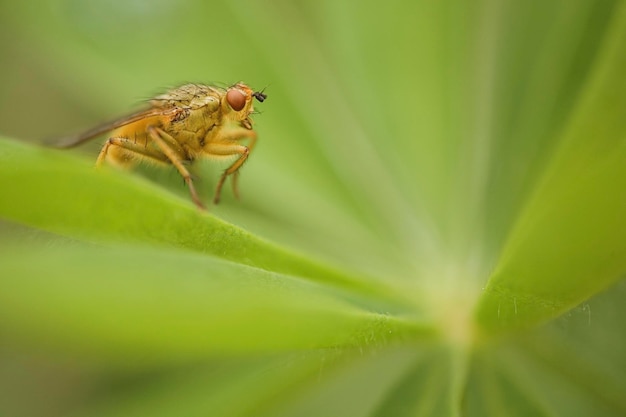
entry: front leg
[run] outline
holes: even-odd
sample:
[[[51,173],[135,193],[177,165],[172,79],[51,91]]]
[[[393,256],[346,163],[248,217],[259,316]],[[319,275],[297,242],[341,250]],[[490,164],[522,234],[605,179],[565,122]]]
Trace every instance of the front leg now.
[[[239,194],[237,185],[238,171],[247,159],[256,142],[257,136],[255,131],[244,129],[235,129],[222,133],[219,137],[215,138],[204,147],[205,153],[210,156],[224,156],[239,155],[239,158],[229,167],[222,174],[217,184],[214,199],[214,204],[218,204],[220,200],[221,190],[226,179],[229,175],[233,174],[232,184],[233,188],[233,192],[237,198]],[[247,138],[250,141],[248,146],[240,145],[234,142]]]

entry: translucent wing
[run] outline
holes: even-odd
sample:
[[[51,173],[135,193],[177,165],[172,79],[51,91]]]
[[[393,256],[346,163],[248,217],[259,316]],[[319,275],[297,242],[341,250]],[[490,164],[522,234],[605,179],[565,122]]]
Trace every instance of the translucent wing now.
[[[105,133],[126,125],[151,117],[169,115],[175,115],[184,109],[173,107],[175,108],[152,108],[140,111],[115,120],[104,123],[94,128],[76,135],[67,137],[52,143],[51,146],[58,148],[69,148],[74,147],[101,135]]]

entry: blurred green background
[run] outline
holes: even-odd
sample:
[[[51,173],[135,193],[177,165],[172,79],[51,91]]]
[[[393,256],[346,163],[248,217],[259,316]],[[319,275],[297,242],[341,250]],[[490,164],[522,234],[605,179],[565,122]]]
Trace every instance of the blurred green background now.
[[[229,84],[240,81],[267,92],[268,100],[255,106],[262,112],[254,117],[260,142],[240,175],[241,202],[235,201],[228,187],[220,207],[211,207],[211,213],[258,235],[331,264],[404,290],[437,315],[449,308],[467,315],[485,285],[512,229],[557,148],[590,79],[623,2],[617,0],[509,1],[358,1],[42,0],[23,2],[0,0],[0,135],[36,144],[77,132],[137,108],[143,100],[185,82]],[[361,352],[298,352],[245,356],[227,353],[190,362],[133,365],[108,362],[106,348],[100,357],[80,356],[76,345],[43,345],[27,329],[14,340],[0,338],[0,416],[127,415],[256,415],[257,405],[269,415],[392,415],[446,415],[460,403],[472,415],[494,415],[512,405],[511,415],[581,415],[600,408],[600,415],[617,415],[624,411],[623,332],[616,327],[624,284],[532,335],[477,349],[469,366],[455,366],[454,357],[467,346],[421,344],[393,347],[372,359]],[[74,241],[4,221],[0,223],[0,254],[17,243],[61,247]],[[139,173],[187,201],[187,191],[175,170],[140,169]],[[201,162],[196,169],[201,196],[209,201],[221,166]],[[102,139],[71,151],[94,162]],[[414,392],[428,392],[432,402],[408,409]],[[115,266],[132,276],[133,261]],[[462,379],[468,375],[467,394],[461,400]],[[597,380],[608,380],[606,390],[595,387]],[[571,362],[585,365],[569,370]],[[149,256],[136,265],[148,265]]]

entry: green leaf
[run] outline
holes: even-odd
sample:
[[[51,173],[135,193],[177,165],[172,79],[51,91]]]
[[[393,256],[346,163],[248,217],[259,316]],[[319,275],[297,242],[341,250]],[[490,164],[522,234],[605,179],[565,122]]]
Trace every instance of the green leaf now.
[[[622,81],[626,69],[626,7],[622,6],[614,14],[606,45],[598,58],[592,78],[588,82],[587,90],[565,128],[562,142],[545,175],[520,217],[506,244],[478,307],[478,320],[484,328],[490,331],[531,325],[559,315],[620,279],[626,270],[626,215],[626,119],[623,112],[626,107],[626,84]]]
[[[414,321],[370,311],[349,301],[353,295],[306,281],[204,256],[173,251],[149,250],[131,247],[114,249],[98,247],[60,247],[37,250],[31,247],[27,250],[18,246],[4,251],[0,272],[0,326],[3,334],[30,333],[53,345],[69,345],[76,353],[130,360],[166,361],[230,353],[280,351],[291,349],[334,348],[384,344],[388,340],[405,337],[419,328]]]
[[[620,416],[626,414],[626,400],[623,394],[626,386],[626,357],[623,353],[625,344],[621,321],[617,318],[622,317],[626,310],[623,299],[626,294],[626,281],[621,281],[609,291],[598,295],[582,306],[540,328],[481,346],[476,351],[467,383],[466,402],[468,414],[478,416],[525,415]]]
[[[292,395],[292,399],[276,405],[273,409],[261,414],[267,417],[312,417],[322,415],[336,415],[362,417],[371,415],[394,389],[396,381],[404,375],[408,367],[421,360],[432,358],[432,349],[416,346],[404,346],[385,349],[377,351],[375,355],[366,354],[352,357],[350,361],[345,360],[337,362],[333,368],[326,367],[321,369],[316,381],[312,379],[307,386]]]
[[[183,200],[168,193],[163,189],[129,174],[108,170],[98,171],[85,161],[58,151],[39,148],[0,138],[0,188],[9,198],[0,199],[0,215],[25,224],[69,236],[95,241],[152,243],[167,247],[180,247],[211,254],[240,263],[276,272],[295,275],[332,283],[379,296],[388,289],[363,276],[355,277],[324,266],[253,235],[208,213],[201,212],[188,200]]]
[[[158,373],[150,378],[150,382],[146,384],[130,384],[123,390],[101,398],[96,406],[85,407],[71,414],[73,416],[89,416],[94,417],[146,415],[168,417],[173,417],[182,415],[203,417],[209,409],[213,414],[225,417],[231,416],[258,415],[260,410],[274,406],[285,392],[296,392],[310,380],[318,378],[324,366],[332,366],[340,359],[336,352],[324,350],[276,357],[246,358],[226,358],[206,364],[201,363],[191,369],[186,367]]]
[[[442,415],[454,415],[456,408],[456,404],[451,393],[452,389],[451,378],[456,371],[451,368],[450,358],[444,349],[438,349],[433,352],[419,357],[417,361],[409,367],[405,375],[396,382],[385,398],[378,406],[374,416],[378,417],[387,416],[392,417]],[[414,395],[417,391],[423,394],[419,397]]]

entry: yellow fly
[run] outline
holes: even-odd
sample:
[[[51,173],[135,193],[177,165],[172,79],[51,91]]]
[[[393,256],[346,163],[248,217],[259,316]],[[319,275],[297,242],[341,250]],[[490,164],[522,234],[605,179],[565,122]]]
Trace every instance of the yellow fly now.
[[[57,144],[58,147],[69,148],[109,132],[112,132],[99,154],[96,165],[100,167],[105,161],[123,166],[131,166],[142,161],[174,165],[188,186],[192,199],[198,207],[204,208],[195,189],[190,173],[185,165],[200,157],[219,158],[237,158],[222,174],[217,184],[214,199],[215,205],[219,202],[222,187],[227,177],[231,175],[234,195],[238,196],[237,181],[239,170],[247,159],[256,142],[257,135],[252,126],[250,115],[254,113],[253,99],[263,102],[268,96],[262,92],[255,92],[245,84],[239,83],[225,89],[213,86],[194,84],[185,84],[151,100],[149,108],[102,125]],[[247,147],[240,143],[248,139]]]

